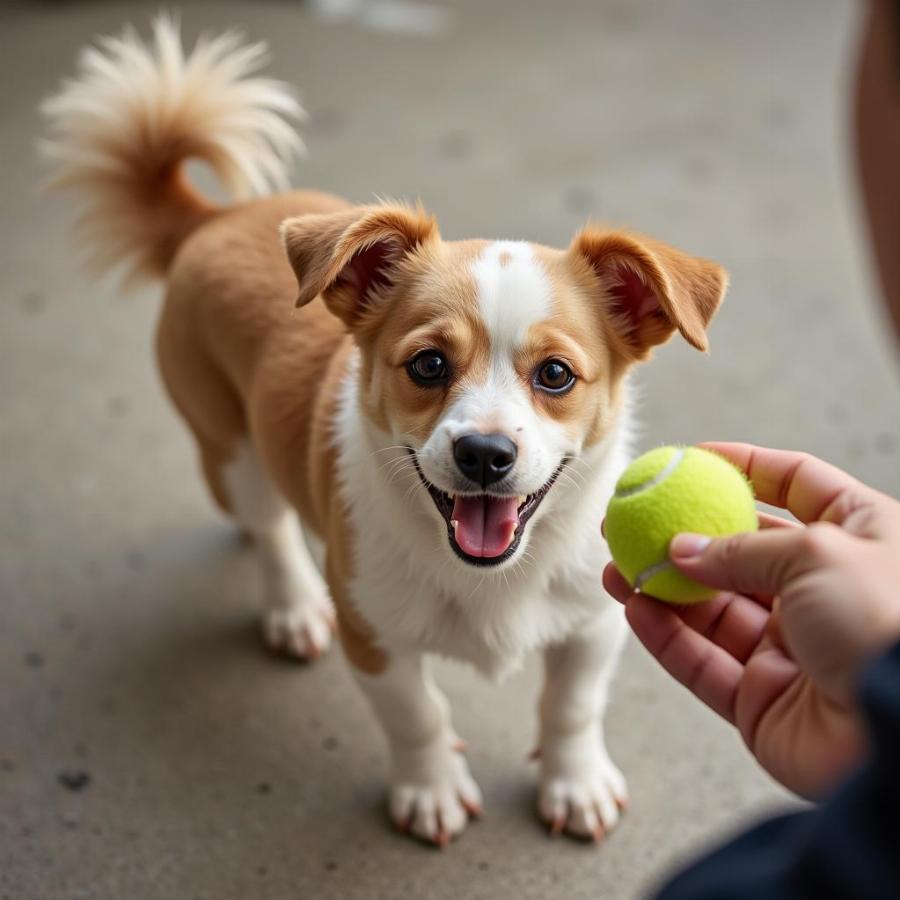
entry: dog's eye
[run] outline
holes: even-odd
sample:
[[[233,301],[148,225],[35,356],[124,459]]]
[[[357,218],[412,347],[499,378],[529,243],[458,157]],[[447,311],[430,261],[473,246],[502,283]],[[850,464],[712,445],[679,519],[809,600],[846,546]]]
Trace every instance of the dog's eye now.
[[[425,350],[416,355],[407,365],[407,370],[413,381],[422,386],[432,386],[444,383],[449,378],[449,367],[440,352],[433,350]]]
[[[558,360],[549,360],[540,367],[536,374],[536,386],[553,393],[561,393],[569,389],[575,383],[575,378],[571,370],[563,363]]]

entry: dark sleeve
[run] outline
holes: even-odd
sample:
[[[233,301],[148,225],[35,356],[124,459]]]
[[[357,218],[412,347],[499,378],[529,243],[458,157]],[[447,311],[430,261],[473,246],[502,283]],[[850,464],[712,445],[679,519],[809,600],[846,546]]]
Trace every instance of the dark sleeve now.
[[[870,756],[864,766],[819,807],[766,821],[702,859],[672,880],[659,894],[659,900],[807,900],[900,898],[900,643],[868,669],[863,679],[862,700],[871,740]]]

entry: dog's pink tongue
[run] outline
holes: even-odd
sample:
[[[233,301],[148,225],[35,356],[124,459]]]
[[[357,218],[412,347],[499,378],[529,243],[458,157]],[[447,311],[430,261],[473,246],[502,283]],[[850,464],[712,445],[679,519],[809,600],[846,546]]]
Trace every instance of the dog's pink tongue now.
[[[472,497],[457,496],[451,518],[455,523],[455,539],[460,548],[471,557],[497,557],[507,550],[513,539],[518,522],[517,510],[518,502],[516,497],[504,498],[485,496]]]

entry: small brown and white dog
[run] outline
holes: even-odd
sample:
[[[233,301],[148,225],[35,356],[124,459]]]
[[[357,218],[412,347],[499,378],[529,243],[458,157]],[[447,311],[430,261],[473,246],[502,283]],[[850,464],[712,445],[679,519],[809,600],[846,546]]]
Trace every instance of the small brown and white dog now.
[[[546,676],[539,712],[539,813],[555,830],[598,839],[615,826],[627,788],[604,746],[602,716],[625,629],[621,608],[603,593],[599,577],[608,557],[599,526],[616,476],[627,462],[629,423],[627,376],[633,365],[676,331],[701,350],[727,280],[720,266],[636,235],[587,226],[564,251],[519,241],[443,241],[433,216],[396,202],[362,207],[319,192],[288,192],[223,207],[206,202],[189,184],[182,168],[188,157],[206,160],[239,197],[279,184],[300,141],[288,121],[301,111],[283,84],[254,76],[264,52],[230,35],[202,41],[185,57],[173,21],[161,17],[146,45],[132,31],[83,52],[78,75],[45,104],[54,135],[47,148],[56,163],[54,184],[79,190],[85,199],[82,233],[100,265],[130,261],[138,272],[165,278],[167,293],[157,335],[158,359],[165,385],[196,439],[200,464],[214,499],[253,537],[263,575],[264,633],[271,647],[304,659],[326,650],[335,624],[348,661],[387,735],[391,757],[389,808],[393,822],[420,838],[444,845],[482,808],[479,789],[471,776],[445,700],[429,675],[429,653],[465,660],[493,678],[511,672],[531,650],[544,651]]]

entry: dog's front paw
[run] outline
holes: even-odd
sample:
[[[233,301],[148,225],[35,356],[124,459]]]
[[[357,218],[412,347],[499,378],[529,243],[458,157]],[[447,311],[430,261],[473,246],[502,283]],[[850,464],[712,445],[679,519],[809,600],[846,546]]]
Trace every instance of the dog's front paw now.
[[[541,755],[541,772],[538,803],[539,814],[554,836],[563,832],[579,838],[600,841],[614,828],[627,804],[627,789],[624,776],[612,762],[603,748],[592,742],[593,747],[581,749],[570,746],[545,748]]]
[[[481,791],[470,774],[464,755],[445,745],[436,756],[426,751],[431,758],[406,761],[395,767],[394,779],[390,789],[389,806],[390,817],[398,830],[443,848],[465,829],[470,816],[480,817],[482,809]]]
[[[277,607],[269,609],[264,613],[262,625],[264,639],[270,649],[280,654],[303,660],[311,660],[320,656],[329,648],[335,627],[335,617],[330,601],[326,599],[322,601],[309,601],[287,607]]]

